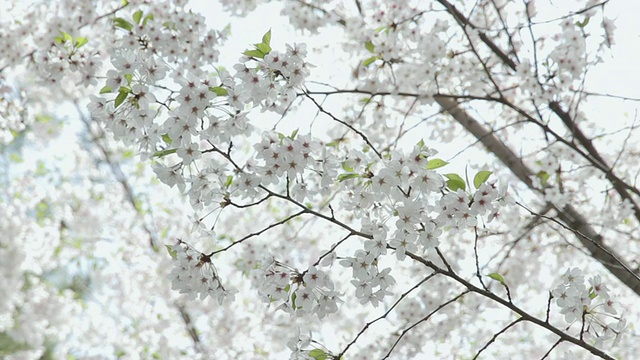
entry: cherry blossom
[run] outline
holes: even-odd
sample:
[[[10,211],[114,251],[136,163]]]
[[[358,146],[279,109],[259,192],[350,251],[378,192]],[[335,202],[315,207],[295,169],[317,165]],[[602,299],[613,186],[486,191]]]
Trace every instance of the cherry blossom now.
[[[472,5],[445,1],[282,1],[281,13],[309,42],[271,41],[280,35],[263,19],[264,31],[231,63],[222,63],[220,51],[236,29],[217,29],[186,0],[150,2],[54,1],[34,6],[21,15],[16,2],[0,20],[0,143],[8,171],[0,199],[0,224],[8,239],[0,242],[0,272],[9,296],[0,300],[0,334],[14,345],[9,358],[75,357],[90,358],[272,358],[287,353],[293,359],[460,357],[501,356],[547,357],[586,352],[604,359],[635,354],[639,346],[626,337],[638,315],[632,309],[639,287],[635,258],[639,216],[635,120],[608,125],[593,122],[587,99],[638,100],[592,92],[587,75],[605,59],[615,41],[615,27],[601,4],[593,1],[545,18],[542,4],[499,2]],[[56,108],[63,103],[74,105],[84,133],[68,153],[54,146],[63,127]],[[246,16],[263,1],[221,1],[226,10]],[[32,171],[21,169],[22,148],[36,148],[24,156],[40,158]],[[459,148],[458,153],[439,152],[447,142]],[[346,69],[351,75],[337,81],[333,75]],[[458,345],[443,336],[470,340]]]

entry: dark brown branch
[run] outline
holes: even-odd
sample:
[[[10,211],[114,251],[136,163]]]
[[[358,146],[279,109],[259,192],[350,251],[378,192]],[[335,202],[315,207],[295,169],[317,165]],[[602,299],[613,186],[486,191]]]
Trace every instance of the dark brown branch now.
[[[373,239],[372,235],[360,232],[332,216],[328,216],[307,207],[303,204],[286,195],[284,195],[274,192],[263,185],[259,185],[259,188],[267,192],[270,196],[280,198],[293,204],[302,209],[304,213],[307,213],[332,223],[348,231],[353,235],[369,239]],[[210,150],[219,154],[225,158],[237,170],[241,172],[244,170],[231,158],[230,154],[223,151],[216,147],[212,142],[208,141],[212,148]]]
[[[498,332],[494,334],[492,338],[477,352],[473,358],[474,360],[478,358],[478,356],[492,344],[497,338],[499,336],[507,331],[507,330],[523,320],[522,318],[518,318],[510,323],[508,325]]]
[[[387,317],[392,310],[410,293],[435,276],[438,273],[432,273],[420,281],[415,285],[411,288],[402,294],[396,302],[383,314],[377,318],[371,321],[366,323],[365,325],[351,342],[347,344],[345,348],[337,355],[337,358],[342,358],[342,355],[346,353],[348,350],[359,338],[372,324]]]
[[[550,354],[562,341],[562,339],[559,339],[559,340],[555,342],[553,346],[545,353],[541,359],[542,360],[546,359]]]
[[[379,158],[383,158],[379,151],[375,148],[366,135],[359,130],[355,128],[350,124],[338,118],[323,108],[323,106],[317,102],[314,98],[307,93],[304,95],[311,100],[319,110],[321,112],[325,114],[331,118],[335,121],[345,126],[360,136],[371,149],[376,153]]]
[[[175,304],[187,329],[187,331],[194,344],[195,350],[199,353],[204,353],[202,348],[202,344],[198,334],[198,331],[196,330],[189,314],[184,306],[179,304]]]
[[[469,290],[466,290],[461,293],[455,297],[440,305],[424,317],[412,325],[402,331],[400,335],[396,340],[385,356],[381,359],[383,360],[388,359],[390,355],[395,348],[403,337],[411,330],[418,325],[426,321],[432,316],[439,311],[450,304],[455,302],[462,297],[470,292]]]
[[[473,24],[458,10],[450,3],[446,0],[436,0],[441,4],[447,9],[447,10],[454,18],[462,28],[468,27],[472,29],[477,30],[480,38],[492,51],[495,55],[499,57],[508,67],[515,71],[517,66],[515,62],[505,53],[491,40],[488,37],[485,33],[481,31]]]
[[[601,358],[609,360],[615,360],[615,359],[599,349],[585,342],[566,333],[545,321],[536,318],[517,306],[512,302],[504,299],[491,292],[478,287],[467,281],[451,270],[444,269],[425,259],[411,252],[406,252],[407,256],[436,272],[452,279],[467,288],[467,290],[476,293],[494,301],[509,309],[520,316],[521,320],[529,322],[539,326],[551,332],[560,337],[560,341],[566,341],[582,348]]]
[[[208,258],[218,253],[223,252],[234,246],[243,242],[253,237],[258,236],[267,231],[273,228],[283,224],[293,219],[306,213],[306,211],[302,210],[279,221],[271,224],[268,226],[256,232],[251,233],[221,249],[214,251],[207,255]]]

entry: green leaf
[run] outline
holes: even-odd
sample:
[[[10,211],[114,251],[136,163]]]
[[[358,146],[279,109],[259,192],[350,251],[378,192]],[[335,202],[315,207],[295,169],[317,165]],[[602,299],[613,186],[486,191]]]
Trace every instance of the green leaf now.
[[[232,175],[228,175],[224,185],[225,187],[229,187],[232,183],[233,180],[233,176]]]
[[[74,46],[75,48],[79,48],[88,43],[88,39],[85,37],[77,37],[75,40]]]
[[[114,25],[117,27],[130,31],[132,30],[133,26],[131,23],[126,20],[122,18],[117,17],[113,19]]]
[[[378,60],[379,57],[376,55],[377,56],[373,56],[367,59],[362,62],[362,65],[366,67],[367,66],[368,66],[377,60]]]
[[[172,140],[168,134],[162,134],[161,137],[163,140],[163,141],[169,145],[172,143]]]
[[[581,28],[583,28],[589,23],[590,19],[590,17],[586,17],[582,22],[576,22],[576,25]]]
[[[540,171],[535,175],[541,180],[541,184],[544,186],[546,185],[550,175],[544,171]]]
[[[210,91],[215,93],[218,96],[224,96],[228,95],[228,91],[225,88],[217,86],[218,87],[209,87],[209,89]]]
[[[139,24],[141,20],[143,15],[143,11],[141,10],[137,10],[139,11],[134,12],[133,17],[134,23]]]
[[[420,148],[424,147],[425,145],[425,143],[423,139],[421,139],[416,145]]]
[[[35,205],[36,218],[39,222],[50,216],[50,208],[48,204],[48,203],[43,200],[41,201]]]
[[[266,55],[267,54],[271,51],[271,48],[269,44],[264,43],[260,43],[255,45],[257,49],[258,50],[262,53]]]
[[[293,139],[291,140],[295,139],[295,138],[297,135],[299,131],[299,129],[295,129],[291,134],[289,137],[289,139]]]
[[[10,154],[9,155],[9,160],[14,163],[21,163],[24,161],[22,157],[18,154],[16,153],[12,153]]]
[[[23,351],[29,350],[30,348],[28,344],[14,340],[10,335],[3,331],[4,332],[0,332],[0,356],[5,357],[3,356]]]
[[[116,96],[115,101],[114,108],[117,109],[125,100],[129,94],[130,90],[126,88],[122,87],[121,87],[119,91],[119,94]]]
[[[268,45],[270,45],[271,35],[271,29],[265,33],[262,38],[262,43]]]
[[[99,92],[99,94],[110,93],[113,91],[111,87],[107,86],[104,86]]]
[[[500,274],[496,273],[492,273],[488,275],[490,278],[501,283],[504,287],[507,287],[507,285],[504,279]]]
[[[431,170],[443,167],[449,164],[449,163],[441,159],[436,159],[429,160],[427,167],[428,170]]]
[[[122,0],[121,4],[123,8],[124,7],[126,6],[130,3],[129,2],[128,0]]]
[[[477,173],[474,177],[473,183],[474,183],[475,188],[477,189],[485,182],[486,182],[492,173],[491,171],[483,170]]]
[[[42,176],[47,174],[48,172],[44,162],[39,160],[37,163],[36,169],[34,173],[35,176]]]
[[[37,114],[35,117],[36,122],[41,123],[47,124],[51,122],[52,121],[52,117],[48,115],[44,114]]]
[[[243,54],[250,57],[260,58],[264,58],[264,56],[265,54],[259,50],[246,50]]]
[[[133,75],[131,74],[124,74],[124,77],[127,81],[129,86],[131,84],[133,77]]]
[[[459,189],[466,190],[466,184],[462,181],[455,179],[451,180],[448,180],[447,182],[447,186],[450,190],[455,191],[456,191]]]
[[[592,300],[597,297],[597,294],[593,291],[592,290],[589,294],[589,298]]]
[[[375,53],[374,48],[375,50],[375,47],[371,41],[367,41],[365,44],[365,47],[369,52],[374,53]]]
[[[351,173],[347,174],[340,174],[337,179],[340,182],[350,179],[354,178],[358,178],[362,176],[361,175],[356,173]]]
[[[453,191],[457,191],[459,189],[466,190],[466,183],[459,175],[451,173],[449,174],[445,174],[444,176],[448,178],[447,185],[448,188]]]
[[[177,250],[175,250],[169,245],[165,245],[166,248],[170,256],[174,259],[176,259],[177,255]]]
[[[342,168],[346,171],[350,173],[353,173],[354,171],[354,169],[346,165],[346,162],[343,162],[342,164]]]
[[[154,18],[153,13],[152,15],[151,13],[146,16],[145,17],[142,23],[142,26],[145,26],[149,20],[154,20]]]
[[[326,352],[320,349],[314,349],[309,352],[309,356],[313,358],[315,360],[326,360],[328,356],[327,356]]]
[[[160,158],[176,152],[177,150],[177,148],[172,148],[174,149],[167,149],[155,152],[153,155],[153,157],[158,157]]]
[[[63,31],[60,31],[61,35],[62,36],[56,36],[55,39],[56,42],[61,44],[66,42],[67,41],[73,42],[73,37],[69,34]]]

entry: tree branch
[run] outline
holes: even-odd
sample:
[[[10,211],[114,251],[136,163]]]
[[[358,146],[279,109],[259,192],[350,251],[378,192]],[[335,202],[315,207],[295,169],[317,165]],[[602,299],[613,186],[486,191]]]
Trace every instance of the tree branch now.
[[[560,337],[560,341],[564,341],[569,342],[584,349],[601,358],[609,360],[615,360],[615,359],[599,349],[589,344],[582,340],[569,335],[547,322],[536,318],[517,306],[512,302],[504,299],[491,292],[478,287],[467,281],[451,270],[443,269],[431,262],[411,252],[406,252],[407,256],[436,272],[452,279],[467,288],[468,291],[476,293],[494,301],[509,309],[520,316],[521,320],[530,322],[543,328],[551,332]]]
[[[549,203],[557,212],[561,221],[569,227],[584,247],[588,250],[592,257],[600,262],[615,276],[637,294],[640,295],[640,277],[621,260],[614,250],[603,244],[603,237],[596,232],[582,215],[570,203],[562,208]],[[434,98],[438,104],[469,132],[475,136],[485,147],[510,169],[512,173],[532,190],[539,192],[542,191],[534,187],[531,178],[534,174],[514,152],[499,139],[488,131],[482,125],[459,106],[458,102],[451,98],[435,94]]]

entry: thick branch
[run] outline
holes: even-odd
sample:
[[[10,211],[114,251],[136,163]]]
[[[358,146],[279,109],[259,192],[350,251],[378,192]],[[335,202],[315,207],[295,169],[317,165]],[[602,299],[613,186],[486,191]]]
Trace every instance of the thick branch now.
[[[447,10],[454,18],[463,29],[467,27],[478,31],[478,34],[481,40],[491,49],[493,53],[501,59],[507,66],[513,70],[515,70],[517,65],[512,59],[497,46],[494,42],[490,40],[484,32],[478,30],[477,27],[473,24],[458,10],[450,3],[446,0],[436,0],[441,4],[447,9]]]
[[[569,114],[561,108],[559,103],[555,101],[551,101],[548,105],[551,110],[561,119],[567,128],[578,141],[587,151],[590,156],[591,162],[603,172],[621,198],[630,201],[633,206],[636,219],[640,220],[640,207],[634,200],[627,190],[633,191],[636,195],[640,195],[640,190],[634,187],[629,185],[615,175],[589,139],[583,133]],[[479,37],[486,46],[490,48],[494,55],[501,59],[503,63],[511,69],[515,71],[517,66],[515,62],[492,40],[485,34],[481,31],[478,31]],[[446,0],[436,0],[442,4],[458,23],[466,33],[466,28],[478,29],[469,19]],[[603,6],[607,1],[597,5]],[[535,40],[534,42],[534,52],[535,50]],[[468,44],[473,48],[473,44]]]
[[[603,237],[596,232],[582,215],[570,204],[560,208],[550,203],[552,207],[556,210],[561,221],[572,229],[577,238],[593,257],[601,263],[615,276],[637,294],[640,295],[640,277],[635,273],[616,255],[614,250],[603,244]],[[436,95],[434,98],[438,104],[469,132],[475,136],[483,145],[511,170],[513,174],[534,191],[542,191],[533,186],[531,178],[534,174],[514,152],[499,139],[459,106],[458,102],[450,98]]]
[[[595,147],[592,142],[582,131],[577,125],[569,113],[563,110],[561,106],[558,102],[551,102],[548,107],[560,118],[567,128],[578,141],[586,150],[591,157],[601,165],[601,169],[604,173],[606,177],[612,184],[622,199],[630,201],[634,208],[636,218],[640,221],[640,209],[627,190],[628,189],[638,195],[640,195],[640,191],[636,188],[628,185],[613,173],[613,169],[608,165],[606,161]]]

